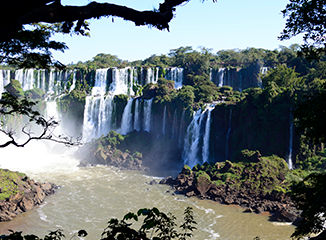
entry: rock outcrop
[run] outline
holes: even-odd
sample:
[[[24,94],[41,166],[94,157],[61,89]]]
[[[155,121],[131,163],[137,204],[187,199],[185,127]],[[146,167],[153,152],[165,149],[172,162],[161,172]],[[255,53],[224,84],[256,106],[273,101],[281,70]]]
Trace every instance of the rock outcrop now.
[[[245,164],[243,163],[232,163],[228,161],[222,163],[197,165],[192,169],[185,165],[180,174],[175,179],[171,177],[162,180],[159,184],[169,184],[176,193],[183,194],[189,197],[195,196],[204,199],[209,199],[224,204],[235,204],[244,208],[244,212],[250,212],[261,213],[266,211],[272,213],[271,220],[282,222],[293,222],[298,218],[298,214],[296,210],[295,206],[286,190],[287,184],[284,176],[286,169],[274,167],[278,161],[264,158],[257,154],[257,159],[253,162]],[[281,160],[278,164],[282,165]]]
[[[49,195],[54,193],[56,188],[58,187],[51,183],[39,183],[29,178],[24,174],[16,172],[12,172],[8,170],[4,169],[0,169],[0,221],[10,221],[19,214],[25,212],[29,211],[35,206],[40,204],[44,201],[45,197]]]

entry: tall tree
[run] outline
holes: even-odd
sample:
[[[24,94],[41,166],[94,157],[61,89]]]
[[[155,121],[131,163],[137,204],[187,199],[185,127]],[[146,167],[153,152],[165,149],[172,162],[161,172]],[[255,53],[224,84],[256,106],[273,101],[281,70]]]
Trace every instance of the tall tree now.
[[[290,3],[286,5],[286,8],[282,11],[283,15],[286,19],[286,24],[284,29],[279,38],[281,40],[286,40],[298,35],[303,34],[304,43],[301,47],[301,53],[302,53],[313,59],[315,58],[319,58],[322,54],[326,52],[326,41],[325,37],[326,31],[326,2],[323,0],[290,0]]]

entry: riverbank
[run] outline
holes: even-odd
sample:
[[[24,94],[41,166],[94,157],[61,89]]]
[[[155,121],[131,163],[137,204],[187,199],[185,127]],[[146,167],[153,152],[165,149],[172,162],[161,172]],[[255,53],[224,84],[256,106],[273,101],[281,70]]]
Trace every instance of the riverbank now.
[[[0,222],[9,221],[13,220],[17,215],[26,212],[30,211],[34,207],[40,204],[44,201],[45,197],[54,193],[57,188],[56,184],[48,183],[42,183],[36,182],[28,177],[25,173],[14,172],[7,169],[0,169]]]
[[[280,222],[294,222],[298,220],[298,212],[290,197],[289,191],[291,173],[283,159],[277,158],[276,156],[268,157],[263,157],[257,152],[250,157],[249,162],[232,163],[228,161],[212,164],[197,165],[192,169],[185,165],[182,170],[176,178],[168,177],[159,182],[162,184],[168,184],[176,194],[182,194],[188,197],[194,196],[203,199],[213,200],[213,201],[224,204],[233,204],[241,206],[244,212],[253,212],[259,214],[265,212],[271,213],[270,220]]]

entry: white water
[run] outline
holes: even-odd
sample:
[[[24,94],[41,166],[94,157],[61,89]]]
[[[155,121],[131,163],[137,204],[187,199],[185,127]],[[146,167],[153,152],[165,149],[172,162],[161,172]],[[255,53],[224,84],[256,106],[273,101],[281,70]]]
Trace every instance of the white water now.
[[[293,145],[293,125],[294,125],[293,121],[291,121],[290,126],[289,132],[290,132],[289,145],[289,149],[288,162],[287,160],[288,164],[289,169],[293,169],[292,155]]]
[[[144,131],[150,132],[151,126],[151,117],[152,103],[153,99],[148,99],[150,100],[144,100],[144,118],[143,127]]]
[[[179,89],[182,88],[183,84],[183,80],[184,70],[183,68],[171,67],[173,68],[166,69],[167,73],[166,75],[166,79],[175,81],[175,89]]]
[[[95,79],[95,83],[93,88],[92,89],[92,94],[93,96],[100,95],[102,96],[103,95],[106,93],[107,85],[107,74],[108,68],[104,69],[98,69],[96,70]]]
[[[193,167],[200,161],[198,158],[199,144],[200,138],[201,140],[200,132],[202,121],[204,117],[204,113],[203,115],[201,109],[200,109],[194,114],[192,122],[188,126],[184,144],[183,155],[184,164],[185,164],[192,168]]]
[[[140,101],[141,100],[137,99],[135,101],[135,106],[134,123],[134,128],[136,131],[140,131],[141,127],[141,123],[140,119],[141,115],[141,106]]]
[[[132,131],[132,115],[133,117],[131,110],[132,112],[132,106],[133,100],[134,99],[130,98],[127,103],[124,109],[124,111],[122,117],[121,127],[118,131],[120,134],[125,135],[131,131]]]
[[[2,97],[2,93],[6,91],[5,90],[4,87],[10,83],[10,70],[0,70],[0,100]]]
[[[215,108],[213,107],[208,107],[207,110],[207,119],[205,125],[205,131],[203,139],[202,155],[202,159],[203,163],[206,162],[208,162],[209,158],[209,144],[210,136],[211,118],[211,111]]]
[[[218,87],[222,87],[224,85],[224,81],[225,77],[224,77],[226,69],[224,68],[220,68],[218,72],[219,80]]]
[[[268,222],[268,216],[249,213],[243,214],[241,207],[222,205],[211,201],[188,198],[181,195],[174,195],[165,192],[170,188],[164,185],[149,185],[145,183],[154,179],[159,180],[158,176],[167,176],[141,172],[125,171],[119,171],[115,169],[101,166],[88,168],[77,168],[78,161],[71,156],[73,149],[67,149],[62,146],[56,146],[43,142],[37,143],[33,142],[24,148],[11,147],[0,150],[1,157],[0,162],[1,167],[16,171],[26,172],[31,178],[41,182],[50,181],[62,186],[57,193],[46,198],[43,204],[29,212],[21,214],[12,221],[0,223],[0,234],[8,234],[8,229],[23,231],[23,234],[36,234],[43,238],[50,230],[63,229],[68,240],[80,229],[84,229],[90,234],[84,239],[99,239],[103,230],[107,225],[108,220],[115,217],[121,219],[128,211],[135,212],[141,208],[151,208],[155,206],[166,213],[171,212],[179,219],[178,224],[182,221],[184,209],[188,206],[193,207],[195,220],[198,224],[193,239],[207,240],[220,239],[226,240],[249,239],[259,236],[264,240],[289,239],[294,227],[285,224],[281,225]],[[65,153],[57,154],[49,154],[54,148],[57,153],[59,148]]]
[[[86,99],[84,114],[83,129],[83,140],[88,141],[94,138],[98,138],[103,134],[105,135],[109,133],[109,131],[114,129],[114,124],[112,120],[112,114],[114,107],[113,96],[107,95],[106,97],[102,96],[92,97],[94,96],[87,96]]]
[[[166,133],[166,106],[164,106],[163,117],[162,132],[163,135],[167,134]]]

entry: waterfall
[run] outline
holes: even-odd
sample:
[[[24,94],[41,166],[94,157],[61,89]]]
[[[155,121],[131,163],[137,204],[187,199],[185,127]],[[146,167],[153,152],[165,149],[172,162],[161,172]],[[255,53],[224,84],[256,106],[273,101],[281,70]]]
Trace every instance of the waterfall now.
[[[163,135],[165,135],[166,131],[166,106],[164,106],[163,117],[162,132]]]
[[[2,97],[2,93],[5,92],[5,88],[4,87],[10,83],[10,70],[0,70],[0,100]]]
[[[199,160],[197,156],[199,149],[200,134],[201,126],[204,114],[203,115],[201,109],[200,109],[194,114],[192,122],[188,126],[184,145],[183,156],[184,164],[185,164],[192,168],[193,167],[199,162]]]
[[[23,70],[25,69],[20,69],[15,71],[15,79],[19,81],[21,84],[23,90],[25,91],[33,88],[34,82],[34,69],[29,69]]]
[[[175,109],[173,117],[172,133],[172,139],[176,138],[177,137],[176,134],[177,118],[177,109]]]
[[[39,88],[43,90],[45,93],[46,88],[45,90],[45,81],[46,77],[45,74],[45,70],[38,70],[37,75],[37,88]]]
[[[124,109],[124,111],[122,117],[121,127],[120,130],[117,131],[121,133],[119,134],[125,135],[131,131],[132,129],[132,116],[133,118],[132,111],[132,106],[133,100],[134,99],[130,98],[127,103]]]
[[[6,91],[5,90],[4,87],[10,83],[10,70],[0,70],[0,100],[2,97],[2,93]]]
[[[290,126],[290,131],[289,146],[288,164],[289,169],[293,169],[292,155],[293,141],[293,121],[291,121]]]
[[[144,118],[143,127],[144,131],[150,132],[151,124],[151,110],[153,98],[149,100],[144,100]]]
[[[215,108],[209,107],[207,110],[207,119],[205,125],[205,131],[203,139],[202,156],[203,162],[208,162],[209,158],[209,144],[210,136],[211,118],[211,111]]]
[[[115,68],[113,68],[112,71],[112,82],[110,86],[110,92],[115,95],[121,94],[130,95],[134,95],[134,94],[132,87],[133,81],[133,77],[131,74],[129,77],[129,71],[132,75],[132,69],[128,68],[121,69]]]
[[[75,89],[76,83],[76,70],[73,70],[73,74],[72,72],[73,76],[73,77],[72,81],[73,80],[72,84],[69,89],[69,93],[70,92]]]
[[[140,100],[138,99],[136,99],[135,102],[134,119],[134,128],[136,131],[140,131],[141,127],[140,121],[141,113],[141,109]]]
[[[268,71],[268,67],[261,67],[260,69],[260,73],[265,75],[265,73],[266,75]],[[259,74],[258,75],[258,86],[261,87],[262,87],[262,81]]]
[[[226,156],[225,154],[226,158],[225,157],[226,161],[229,157],[229,140],[231,129],[232,124],[231,126],[232,121],[231,123],[232,117],[232,109],[230,109],[229,117],[228,126],[229,124],[228,129],[226,136]]]
[[[87,96],[85,105],[83,125],[83,138],[86,142],[94,138],[98,138],[103,134],[105,135],[109,133],[109,131],[113,129],[112,113],[114,108],[113,96],[109,95],[104,98],[103,96]]]
[[[157,83],[158,79],[158,68],[148,68],[146,74],[145,84],[151,83],[155,83],[153,84]]]
[[[104,69],[96,69],[95,78],[95,82],[94,86],[92,90],[92,95],[94,96],[99,95],[103,95],[106,93],[107,85],[107,74],[108,68]]]
[[[184,69],[182,68],[175,67],[171,67],[171,68],[166,69],[167,73],[164,77],[169,80],[173,80],[175,83],[174,87],[175,89],[179,89],[182,88],[183,82]]]
[[[225,68],[220,68],[218,72],[218,76],[219,80],[218,87],[222,87],[224,84],[225,86],[224,82],[225,70],[226,72]]]

